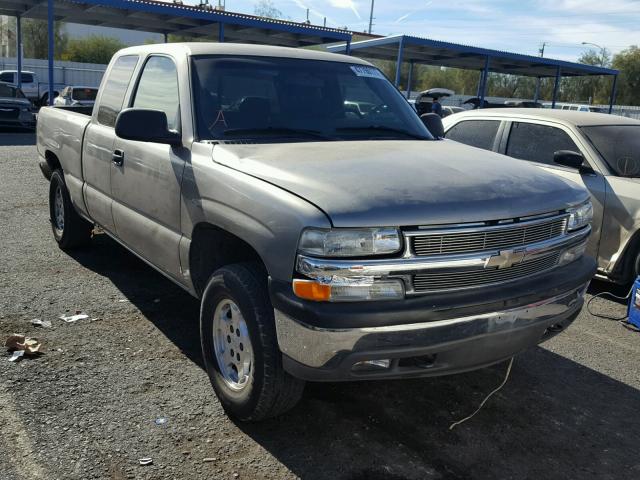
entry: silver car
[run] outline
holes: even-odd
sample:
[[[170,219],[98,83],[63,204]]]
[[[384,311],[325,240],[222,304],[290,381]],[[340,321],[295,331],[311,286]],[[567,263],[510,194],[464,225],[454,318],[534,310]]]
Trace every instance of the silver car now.
[[[457,114],[444,119],[446,138],[519,159],[534,162],[544,169],[585,186],[591,194],[594,211],[593,230],[589,250],[598,259],[598,277],[619,283],[626,283],[640,274],[640,121],[618,116],[563,110],[525,109],[485,109]]]

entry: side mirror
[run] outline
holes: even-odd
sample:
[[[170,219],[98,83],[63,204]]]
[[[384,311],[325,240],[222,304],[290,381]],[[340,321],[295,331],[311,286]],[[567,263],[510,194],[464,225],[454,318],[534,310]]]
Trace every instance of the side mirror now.
[[[583,155],[577,152],[568,150],[560,150],[554,152],[554,162],[560,165],[576,169],[580,169],[584,163],[584,159]]]
[[[181,137],[179,133],[168,129],[166,114],[160,110],[129,108],[121,111],[118,115],[115,125],[115,132],[118,137],[129,140],[167,144],[175,146],[181,144]]]
[[[426,113],[419,116],[425,126],[434,137],[434,138],[439,139],[444,138],[445,133],[443,124],[442,120],[440,116],[434,113]]]
[[[589,174],[594,173],[593,169],[585,164],[585,160],[583,155],[577,152],[568,150],[562,150],[554,152],[554,162],[560,165],[578,170],[582,174]]]

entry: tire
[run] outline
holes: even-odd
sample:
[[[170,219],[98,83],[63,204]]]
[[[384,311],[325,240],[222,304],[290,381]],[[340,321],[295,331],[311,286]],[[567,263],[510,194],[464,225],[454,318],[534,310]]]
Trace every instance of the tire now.
[[[200,318],[201,340],[204,361],[206,369],[216,394],[226,412],[242,421],[258,421],[279,415],[294,407],[298,403],[304,388],[304,382],[288,374],[282,367],[282,356],[278,346],[275,328],[273,308],[268,295],[266,273],[258,264],[242,263],[224,267],[213,273],[206,287],[202,298]]]
[[[90,242],[93,225],[80,217],[72,203],[70,197],[64,178],[62,171],[58,169],[52,173],[50,180],[49,200],[50,214],[50,219],[53,235],[60,248],[64,250],[68,250],[86,245]]]

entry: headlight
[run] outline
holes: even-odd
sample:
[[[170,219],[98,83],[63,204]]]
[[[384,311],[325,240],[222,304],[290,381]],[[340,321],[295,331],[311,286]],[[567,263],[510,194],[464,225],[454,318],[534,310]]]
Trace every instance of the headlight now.
[[[307,229],[302,233],[299,245],[299,251],[305,254],[323,257],[358,257],[391,254],[400,251],[401,247],[400,233],[394,228],[386,227],[382,228],[346,229],[317,229],[313,228]]]
[[[583,204],[576,207],[570,208],[566,211],[570,214],[567,225],[567,230],[571,231],[579,229],[585,226],[591,222],[593,218],[593,211],[592,202],[588,201]]]

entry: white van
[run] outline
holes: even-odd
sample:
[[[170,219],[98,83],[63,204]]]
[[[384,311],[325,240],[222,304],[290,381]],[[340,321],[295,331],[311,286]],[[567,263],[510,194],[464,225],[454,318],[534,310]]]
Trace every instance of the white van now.
[[[37,76],[34,72],[21,70],[21,90],[27,98],[33,101],[38,99],[39,93]],[[10,84],[16,86],[18,85],[17,70],[2,70],[0,73],[0,82]]]

